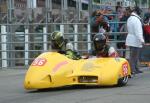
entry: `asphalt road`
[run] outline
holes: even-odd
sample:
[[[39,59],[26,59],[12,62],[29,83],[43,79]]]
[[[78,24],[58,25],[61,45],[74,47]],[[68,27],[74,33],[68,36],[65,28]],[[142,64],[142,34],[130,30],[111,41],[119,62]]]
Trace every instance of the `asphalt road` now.
[[[9,69],[5,70],[0,70],[0,103],[150,103],[150,69],[143,68],[144,72],[145,73],[138,75],[137,75],[133,78],[130,79],[127,86],[123,87],[69,87],[53,89],[49,89],[40,91],[28,91],[24,89],[23,84],[25,74],[26,70],[13,70]]]

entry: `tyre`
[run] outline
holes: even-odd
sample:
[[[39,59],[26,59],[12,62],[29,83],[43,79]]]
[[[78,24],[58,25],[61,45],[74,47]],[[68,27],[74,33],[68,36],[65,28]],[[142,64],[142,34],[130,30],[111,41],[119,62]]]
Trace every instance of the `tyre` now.
[[[128,76],[124,76],[126,77],[119,78],[118,82],[118,86],[125,86],[127,84],[129,77]]]

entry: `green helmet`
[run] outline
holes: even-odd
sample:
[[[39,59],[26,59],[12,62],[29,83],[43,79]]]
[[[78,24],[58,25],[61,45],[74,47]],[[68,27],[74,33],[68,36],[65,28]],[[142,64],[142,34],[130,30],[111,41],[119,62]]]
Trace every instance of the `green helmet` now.
[[[56,31],[52,33],[51,36],[52,43],[52,47],[56,49],[56,48],[60,48],[64,45],[65,41],[63,33],[59,32],[60,31]]]

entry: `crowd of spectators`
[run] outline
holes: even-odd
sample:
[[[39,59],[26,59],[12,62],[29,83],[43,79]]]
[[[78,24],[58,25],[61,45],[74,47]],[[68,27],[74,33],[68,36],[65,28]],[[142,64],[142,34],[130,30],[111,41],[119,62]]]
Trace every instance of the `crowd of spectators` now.
[[[131,13],[133,9],[132,7],[123,7],[119,5],[118,7],[117,5],[115,9],[110,6],[105,6],[105,8],[99,10],[95,10],[91,16],[91,30],[93,35],[91,36],[93,37],[94,34],[98,32],[108,32],[110,34],[109,36],[110,40],[112,37],[119,41],[119,42],[116,43],[116,48],[119,49],[126,49],[125,42],[127,34],[127,27],[126,23],[128,18],[129,18]],[[142,14],[145,14],[140,18],[143,18],[143,23],[149,26],[147,26],[150,33],[149,22],[150,24],[150,7],[146,13],[143,12],[145,11],[142,11]],[[123,51],[121,51],[119,52],[121,57],[125,57],[125,52]],[[149,36],[144,37],[146,38],[146,42],[150,42],[150,36]],[[113,35],[113,36],[111,35],[112,33]],[[104,30],[101,29],[103,28]]]

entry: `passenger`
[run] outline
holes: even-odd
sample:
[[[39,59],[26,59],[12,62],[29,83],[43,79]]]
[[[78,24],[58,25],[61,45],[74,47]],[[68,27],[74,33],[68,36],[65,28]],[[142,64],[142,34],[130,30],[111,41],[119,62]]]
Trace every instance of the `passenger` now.
[[[77,60],[81,58],[78,52],[76,52],[73,48],[73,47],[72,43],[68,42],[68,40],[64,38],[64,37],[63,33],[59,32],[60,31],[56,31],[52,33],[51,36],[51,51],[57,52],[65,55],[69,58],[72,59]]]
[[[118,57],[118,53],[116,52],[115,48],[110,46],[110,45],[107,44],[108,38],[103,34],[96,34],[93,38],[93,42],[95,50],[94,50],[89,53],[90,55],[94,55],[99,58],[100,57]]]

